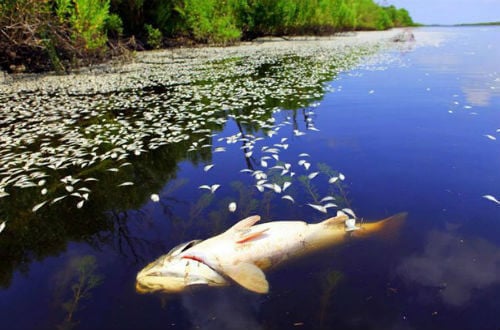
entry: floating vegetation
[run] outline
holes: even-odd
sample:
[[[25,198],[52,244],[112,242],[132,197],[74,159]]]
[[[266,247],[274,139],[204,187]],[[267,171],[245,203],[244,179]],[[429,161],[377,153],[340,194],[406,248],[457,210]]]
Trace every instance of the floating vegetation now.
[[[58,329],[73,329],[80,323],[75,320],[75,313],[83,307],[82,303],[91,298],[91,291],[102,284],[103,278],[102,276],[97,274],[97,265],[95,257],[89,255],[78,258],[72,262],[75,269],[70,270],[75,274],[68,274],[73,277],[74,283],[70,285],[72,296],[61,305],[66,313],[64,320],[58,327]]]
[[[140,63],[111,69],[109,73],[72,75],[64,77],[46,76],[0,86],[0,102],[4,105],[0,116],[0,135],[4,146],[0,152],[0,200],[8,200],[13,193],[19,197],[19,190],[30,191],[23,200],[25,208],[39,213],[64,199],[71,199],[75,208],[85,208],[96,189],[115,189],[134,188],[137,184],[132,173],[134,160],[160,148],[174,144],[184,146],[188,153],[186,157],[196,163],[200,157],[209,158],[211,153],[223,152],[238,141],[249,164],[258,164],[261,170],[252,172],[258,191],[271,190],[280,195],[288,188],[292,181],[280,185],[267,181],[265,169],[278,170],[282,176],[293,177],[292,162],[282,162],[279,154],[290,146],[286,136],[272,145],[255,148],[258,142],[278,135],[283,126],[291,125],[294,138],[298,138],[317,130],[314,124],[314,110],[325,91],[324,82],[329,81],[339,73],[359,63],[362,58],[379,50],[384,44],[381,39],[371,41],[360,38],[348,41],[353,47],[347,47],[343,39],[325,40],[318,42],[301,42],[303,47],[292,49],[279,43],[226,49],[210,48],[202,50],[189,50],[197,56],[181,51],[141,55]],[[216,136],[231,121],[238,125],[240,132],[226,137]],[[290,109],[295,113],[281,122],[276,122],[276,115],[284,109]],[[299,109],[303,111],[305,128],[296,127],[296,113]],[[199,186],[214,194],[221,185],[211,184]],[[311,166],[310,161],[300,158],[300,165],[307,171]],[[203,166],[206,173],[214,170],[214,163]],[[309,173],[311,180],[318,174]],[[100,182],[105,172],[106,182]]]

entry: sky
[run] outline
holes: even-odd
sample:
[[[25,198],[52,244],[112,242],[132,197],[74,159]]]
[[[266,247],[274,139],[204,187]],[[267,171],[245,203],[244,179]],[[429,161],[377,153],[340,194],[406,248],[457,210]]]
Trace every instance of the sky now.
[[[408,10],[413,20],[418,23],[427,24],[449,24],[470,23],[485,22],[500,21],[500,0],[378,0],[377,2],[382,5],[393,5],[399,8],[404,8]]]

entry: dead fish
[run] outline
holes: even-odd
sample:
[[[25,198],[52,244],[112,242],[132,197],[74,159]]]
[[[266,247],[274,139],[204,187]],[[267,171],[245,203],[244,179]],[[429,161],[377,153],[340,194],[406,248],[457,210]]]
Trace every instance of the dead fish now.
[[[396,231],[400,226],[406,217],[406,213],[401,213],[377,222],[355,225],[354,219],[350,219],[345,213],[339,212],[337,216],[312,225],[302,221],[277,221],[255,224],[260,220],[260,216],[251,216],[239,222],[225,232],[205,240],[195,240],[179,245],[141,270],[136,277],[136,290],[141,293],[160,291],[167,292],[179,292],[193,285],[202,285],[217,286],[228,285],[232,281],[251,291],[263,294],[268,292],[269,284],[263,271],[275,266],[293,257],[301,256],[310,252],[344,243],[350,237],[362,238],[380,232],[386,233]]]

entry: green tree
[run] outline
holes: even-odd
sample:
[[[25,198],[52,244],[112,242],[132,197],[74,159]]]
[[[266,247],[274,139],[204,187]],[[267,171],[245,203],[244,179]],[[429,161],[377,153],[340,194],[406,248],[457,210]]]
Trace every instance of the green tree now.
[[[222,43],[233,42],[237,40],[241,37],[241,32],[236,25],[237,20],[233,11],[228,2],[222,2],[215,0],[185,0],[182,7],[177,6],[176,9],[185,21],[188,33],[191,34],[196,41]]]

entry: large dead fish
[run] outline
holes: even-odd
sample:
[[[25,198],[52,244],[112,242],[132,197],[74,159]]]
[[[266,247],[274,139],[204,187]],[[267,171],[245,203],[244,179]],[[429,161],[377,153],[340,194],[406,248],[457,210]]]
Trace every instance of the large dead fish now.
[[[175,247],[167,254],[160,257],[140,271],[137,276],[136,288],[138,292],[145,293],[157,291],[178,292],[192,285],[222,286],[230,283],[229,279],[249,290],[259,293],[268,293],[269,284],[263,271],[279,264],[288,259],[327,247],[341,244],[350,237],[361,238],[377,233],[395,233],[406,217],[406,213],[401,213],[380,221],[356,225],[354,219],[349,219],[346,214],[339,212],[337,216],[312,225],[302,221],[275,221],[255,225],[261,218],[257,216],[252,216],[242,220],[223,233],[205,240],[194,240]]]

